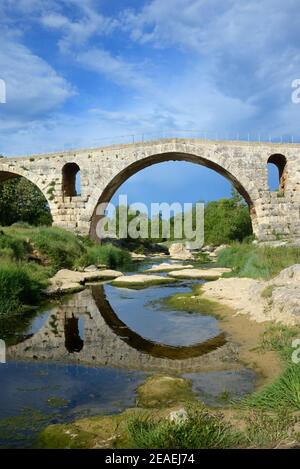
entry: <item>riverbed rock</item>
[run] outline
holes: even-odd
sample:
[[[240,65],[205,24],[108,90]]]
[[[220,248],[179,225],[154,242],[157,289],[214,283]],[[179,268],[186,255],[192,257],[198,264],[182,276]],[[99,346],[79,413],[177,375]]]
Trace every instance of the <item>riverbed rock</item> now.
[[[50,280],[50,285],[44,292],[49,295],[59,293],[69,293],[82,290],[85,283],[100,280],[109,280],[114,279],[123,275],[123,273],[121,272],[109,269],[105,269],[101,270],[97,269],[92,271],[86,272],[79,272],[66,269],[62,269],[55,274]]]
[[[148,378],[146,380],[137,390],[137,404],[139,407],[150,408],[158,408],[170,406],[183,402],[194,400],[195,396],[192,390],[192,384],[191,380],[165,375],[156,375]]]
[[[98,270],[97,266],[95,265],[90,265],[84,268],[84,272],[93,272]]]
[[[193,265],[189,264],[185,265],[184,264],[170,263],[162,263],[160,264],[154,265],[150,268],[145,270],[145,272],[165,272],[175,270],[180,270],[188,268],[193,268]]]
[[[216,268],[203,269],[187,268],[180,270],[173,270],[167,274],[171,277],[182,279],[194,279],[213,280],[217,279],[222,276],[223,273],[229,272],[232,270],[228,268],[220,268],[216,267]]]
[[[183,260],[193,259],[193,254],[187,249],[186,248],[184,244],[180,243],[173,243],[169,248],[169,252],[170,256],[174,259],[178,259]]]
[[[210,245],[206,245],[202,247],[202,251],[207,253],[212,252],[213,252],[215,248],[213,248],[215,247]]]
[[[300,323],[300,265],[296,264],[283,270],[275,277],[268,281],[245,278],[223,278],[203,285],[202,290],[206,298],[216,300],[234,309],[240,314],[249,314],[250,318],[258,322],[271,321],[280,322],[287,325],[295,325]]]
[[[274,285],[290,285],[292,284],[300,287],[300,264],[295,264],[293,265],[288,267],[284,269],[270,282]]]
[[[136,260],[137,261],[141,260],[141,261],[146,259],[147,256],[146,255],[133,252],[131,252],[131,256],[132,260]]]
[[[169,417],[169,421],[174,423],[176,425],[181,425],[188,421],[188,415],[187,411],[183,408],[179,408],[181,409],[175,410],[170,412]]]
[[[165,277],[156,275],[138,274],[134,275],[123,275],[122,277],[118,277],[117,279],[112,281],[112,285],[119,287],[130,288],[145,288],[149,286],[171,283],[175,280]]]
[[[222,244],[222,245],[217,246],[214,251],[214,255],[215,254],[218,256],[220,252],[226,248],[227,246],[226,244]]]

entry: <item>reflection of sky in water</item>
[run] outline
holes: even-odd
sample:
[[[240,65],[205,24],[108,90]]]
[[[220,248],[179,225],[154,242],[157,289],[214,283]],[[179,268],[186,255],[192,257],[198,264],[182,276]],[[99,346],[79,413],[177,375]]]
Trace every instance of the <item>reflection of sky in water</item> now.
[[[43,412],[46,423],[41,422],[42,426],[52,423],[63,422],[88,415],[119,412],[129,406],[134,405],[136,387],[143,381],[145,374],[140,372],[133,372],[107,368],[93,368],[71,365],[10,362],[0,366],[1,397],[0,402],[0,419],[21,414],[27,409]],[[0,420],[0,447],[5,445],[5,441],[1,434],[2,429]],[[57,399],[57,403],[54,407],[50,405],[49,400]],[[18,441],[17,446],[22,447],[25,441]],[[15,429],[16,436],[19,431]]]
[[[192,373],[183,375],[183,378],[192,379],[193,385],[193,390],[206,405],[224,405],[224,399],[233,398],[233,397],[237,398],[254,391],[255,385],[255,380],[256,376],[254,370],[243,368],[239,370],[212,371],[203,373]]]
[[[25,333],[29,335],[34,334],[40,330],[44,325],[48,319],[51,314],[52,313],[56,313],[57,310],[58,309],[54,308],[50,310],[47,310],[41,313],[33,319],[29,327],[27,329]]]
[[[121,288],[117,288],[108,284],[104,286],[107,299],[118,317],[131,329],[145,338],[161,343],[169,345],[177,345],[186,346],[202,342],[216,336],[221,332],[217,320],[211,316],[204,315],[179,311],[171,311],[163,307],[157,300],[162,299],[177,293],[186,293],[191,291],[189,287],[179,286],[152,287],[139,290],[133,290]]]

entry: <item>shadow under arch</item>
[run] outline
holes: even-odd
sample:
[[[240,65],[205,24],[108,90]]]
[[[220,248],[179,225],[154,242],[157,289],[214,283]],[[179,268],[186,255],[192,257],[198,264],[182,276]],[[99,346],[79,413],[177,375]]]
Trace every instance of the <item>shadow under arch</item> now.
[[[96,211],[99,204],[108,204],[115,193],[125,181],[138,172],[150,166],[164,162],[171,161],[184,161],[194,163],[198,165],[206,167],[215,171],[229,180],[246,202],[248,206],[253,228],[253,231],[257,223],[257,218],[255,208],[252,200],[248,192],[236,177],[231,174],[230,172],[220,165],[206,158],[190,153],[168,152],[166,153],[160,153],[148,156],[132,163],[118,173],[109,183],[105,188],[100,196],[94,209],[94,211],[90,220],[90,236],[94,241],[99,241],[96,232],[97,223],[101,218],[101,216],[97,215]]]
[[[177,359],[181,360],[201,356],[213,351],[226,344],[226,340],[225,333],[221,333],[217,336],[207,340],[199,344],[188,346],[174,346],[157,343],[148,339],[146,339],[130,329],[127,325],[120,320],[107,300],[103,285],[97,285],[95,286],[91,286],[91,290],[93,298],[101,315],[108,326],[117,336],[131,347],[139,351],[157,358]]]

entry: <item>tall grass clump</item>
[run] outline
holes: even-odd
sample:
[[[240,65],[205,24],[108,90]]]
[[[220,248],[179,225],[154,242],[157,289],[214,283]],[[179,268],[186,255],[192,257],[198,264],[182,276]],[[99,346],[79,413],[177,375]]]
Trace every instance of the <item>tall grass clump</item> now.
[[[33,271],[32,267],[23,263],[14,263],[10,261],[2,259],[0,263],[0,317],[7,316],[13,314],[17,314],[27,306],[37,305],[41,298],[41,290],[46,286],[45,278],[36,271]]]
[[[232,272],[223,276],[240,277],[248,277],[256,279],[260,278],[265,279],[269,279],[277,275],[280,271],[289,266],[295,264],[300,263],[300,249],[296,247],[283,246],[279,247],[272,247],[266,246],[262,247],[244,243],[233,243],[232,245],[221,251],[218,258],[219,266],[232,268]]]
[[[147,449],[174,449],[229,448],[238,445],[240,441],[240,434],[232,429],[232,427],[224,421],[220,415],[213,415],[203,408],[194,408],[188,410],[188,417],[186,421],[175,423],[165,419],[158,420],[153,418],[134,417],[129,421],[128,428],[133,447]]]
[[[131,255],[127,250],[118,248],[110,244],[106,244],[102,245],[86,246],[86,252],[80,257],[76,263],[77,267],[85,267],[89,265],[95,265],[104,264],[108,267],[113,268],[120,267],[128,265],[131,261]]]
[[[55,227],[42,227],[34,230],[33,229],[30,237],[35,248],[36,248],[49,259],[54,269],[57,270],[63,268],[72,268],[78,258],[85,252],[85,248],[83,242],[74,234],[65,230]]]
[[[19,260],[24,259],[28,251],[28,247],[25,241],[14,237],[10,235],[6,235],[1,229],[0,232],[0,257],[7,257],[13,259]]]
[[[283,409],[300,410],[300,366],[296,364],[292,364],[284,371],[280,377],[276,379],[273,383],[261,390],[251,395],[242,402],[242,406],[253,408],[257,408],[265,410],[278,410]]]
[[[299,335],[299,327],[290,327],[279,324],[274,324],[269,327],[263,335],[261,344],[257,350],[263,353],[266,351],[276,351],[284,363],[285,368],[281,375],[273,382],[269,385],[246,398],[242,402],[242,406],[253,408],[258,408],[264,410],[285,410],[289,409],[296,410],[300,410],[300,364],[293,363],[292,359],[292,355],[295,350],[292,346],[293,339]]]

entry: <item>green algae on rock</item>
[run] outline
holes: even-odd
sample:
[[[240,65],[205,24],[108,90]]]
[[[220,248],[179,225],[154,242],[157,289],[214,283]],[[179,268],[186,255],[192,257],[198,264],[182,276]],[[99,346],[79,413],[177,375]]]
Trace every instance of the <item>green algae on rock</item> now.
[[[60,424],[50,425],[43,430],[40,435],[38,440],[37,447],[43,449],[80,449],[113,448],[126,448],[130,447],[127,422],[133,417],[136,417],[145,412],[138,409],[129,409],[117,415],[103,416],[97,416],[80,419],[68,424]]]
[[[181,402],[194,401],[196,398],[192,390],[192,382],[189,380],[177,377],[164,375],[156,375],[148,378],[146,380],[137,390],[137,406],[145,408],[158,408],[171,406]]]
[[[146,288],[152,286],[173,283],[177,280],[161,276],[156,275],[138,274],[135,275],[124,275],[111,282],[112,285],[118,287],[138,289],[141,288]]]

